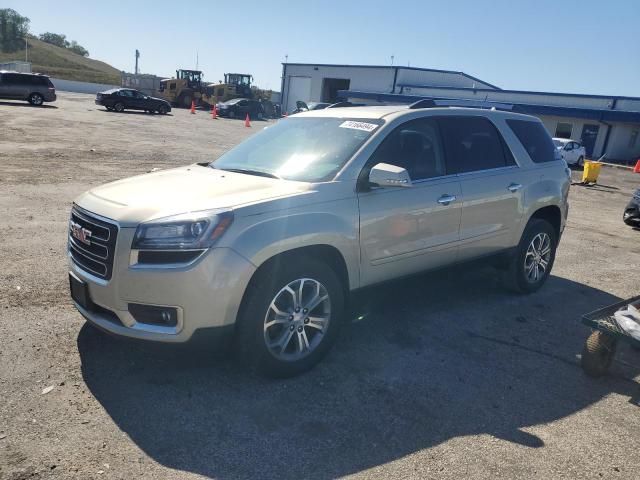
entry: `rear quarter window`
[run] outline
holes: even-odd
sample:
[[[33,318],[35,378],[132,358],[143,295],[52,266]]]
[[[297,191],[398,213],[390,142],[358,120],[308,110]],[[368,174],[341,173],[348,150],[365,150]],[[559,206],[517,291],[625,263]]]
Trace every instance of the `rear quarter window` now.
[[[555,153],[555,148],[552,139],[542,124],[538,122],[523,120],[508,119],[506,122],[527,152],[534,163],[543,163],[558,160],[559,158]]]

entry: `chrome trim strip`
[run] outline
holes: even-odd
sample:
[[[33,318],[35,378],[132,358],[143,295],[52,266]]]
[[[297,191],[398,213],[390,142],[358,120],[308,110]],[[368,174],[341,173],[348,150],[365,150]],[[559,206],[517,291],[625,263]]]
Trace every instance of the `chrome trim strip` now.
[[[102,247],[106,252],[106,256],[101,256],[95,253],[91,252],[87,250],[78,243],[74,237],[70,235],[69,237],[69,241],[72,242],[74,247],[82,253],[86,252],[87,256],[90,255],[97,258],[101,260],[108,260],[109,251],[108,246],[96,243],[95,245]]]

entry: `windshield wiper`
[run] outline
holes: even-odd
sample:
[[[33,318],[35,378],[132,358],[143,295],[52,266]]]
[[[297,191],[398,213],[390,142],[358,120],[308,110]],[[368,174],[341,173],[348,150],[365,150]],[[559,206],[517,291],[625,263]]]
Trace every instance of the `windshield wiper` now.
[[[251,175],[259,176],[277,179],[283,179],[280,177],[272,173],[264,171],[248,169],[234,168],[230,168],[226,169],[222,167],[220,170]],[[216,168],[218,167],[213,167]]]

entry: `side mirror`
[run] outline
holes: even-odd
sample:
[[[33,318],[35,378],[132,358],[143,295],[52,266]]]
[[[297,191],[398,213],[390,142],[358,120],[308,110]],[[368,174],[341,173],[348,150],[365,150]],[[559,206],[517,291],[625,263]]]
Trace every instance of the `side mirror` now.
[[[369,182],[380,187],[412,187],[411,179],[406,169],[397,166],[384,163],[379,163],[372,168],[369,174]]]

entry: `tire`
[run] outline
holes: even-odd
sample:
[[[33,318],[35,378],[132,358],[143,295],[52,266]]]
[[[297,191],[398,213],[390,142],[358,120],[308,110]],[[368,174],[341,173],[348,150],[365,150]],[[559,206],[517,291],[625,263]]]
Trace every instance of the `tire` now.
[[[296,256],[286,258],[280,263],[264,267],[251,282],[245,295],[238,318],[237,340],[237,352],[248,367],[266,376],[281,378],[295,376],[312,368],[325,356],[335,341],[339,332],[344,305],[344,289],[337,275],[327,264],[311,258]],[[292,291],[299,292],[301,282],[305,284],[302,290],[302,302],[295,303]],[[324,298],[326,293],[327,298],[308,311],[303,307],[318,298]]]
[[[264,119],[264,115],[262,111],[263,110],[258,110],[256,114],[256,116],[257,120],[262,121]]]
[[[550,223],[542,219],[532,218],[526,226],[520,241],[509,262],[508,268],[505,273],[505,286],[511,290],[520,293],[532,293],[538,290],[546,281],[552,269],[555,259],[557,244],[557,235]]]
[[[587,339],[583,348],[581,360],[581,365],[586,374],[592,377],[600,377],[606,374],[610,367],[615,355],[616,345],[615,339],[605,333],[598,331],[594,331]]]
[[[41,94],[36,92],[37,93],[31,93],[28,98],[29,103],[34,106],[42,106],[44,102],[44,98]]]
[[[168,114],[167,113],[167,109],[166,105],[160,105],[157,110],[158,113],[162,115]]]
[[[580,156],[577,161],[577,166],[580,168],[584,168],[584,157]]]
[[[230,119],[234,119],[236,118],[236,114],[234,110],[231,109],[228,114],[228,116]]]
[[[187,94],[180,96],[178,100],[178,105],[183,108],[189,108],[191,107],[192,99],[191,95]]]
[[[107,111],[113,111],[113,107],[107,106],[105,107]]]
[[[122,102],[118,102],[114,104],[113,108],[116,112],[121,113],[125,111],[124,105]]]

